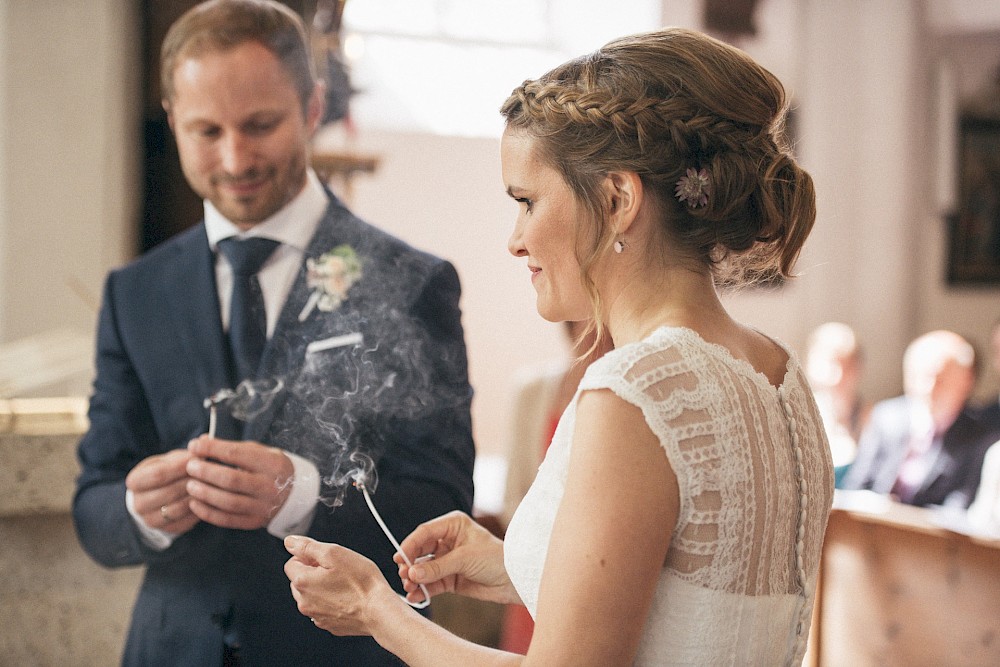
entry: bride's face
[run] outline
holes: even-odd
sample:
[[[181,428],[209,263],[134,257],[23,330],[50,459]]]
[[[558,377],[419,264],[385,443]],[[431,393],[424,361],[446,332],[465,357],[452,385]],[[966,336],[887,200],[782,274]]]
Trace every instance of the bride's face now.
[[[508,194],[518,203],[518,212],[514,230],[508,242],[508,249],[515,257],[526,257],[532,283],[537,293],[537,310],[542,317],[550,321],[582,320],[591,317],[591,303],[582,281],[578,254],[579,226],[584,219],[584,210],[568,185],[557,170],[538,159],[534,147],[535,139],[524,132],[506,130],[501,143],[501,156],[503,180]]]

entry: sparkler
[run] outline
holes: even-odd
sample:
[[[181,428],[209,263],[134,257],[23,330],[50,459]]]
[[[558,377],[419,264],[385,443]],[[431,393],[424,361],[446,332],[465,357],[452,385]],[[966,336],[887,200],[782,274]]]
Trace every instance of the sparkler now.
[[[354,486],[361,491],[368,507],[373,516],[383,532],[392,544],[397,552],[402,558],[409,568],[415,564],[409,559],[392,533],[384,522],[374,505],[366,486],[363,471],[359,470],[354,475]],[[419,602],[412,602],[404,596],[401,596],[409,605],[417,609],[424,609],[431,603],[431,597],[424,584],[417,584],[424,595],[424,600]],[[429,554],[416,559],[416,562],[424,562],[433,558],[433,554]]]
[[[245,380],[239,384],[235,390],[224,388],[204,400],[203,407],[209,410],[209,426],[208,433],[209,437],[215,437],[218,407],[223,404],[231,402],[230,411],[235,418],[246,421],[266,410],[275,395],[283,389],[285,383],[280,379],[272,380]]]
[[[274,386],[262,392],[247,381],[241,384],[236,391],[223,388],[204,400],[203,405],[209,412],[209,437],[215,437],[218,406],[234,399],[243,398],[248,402],[264,400],[265,404],[278,391],[283,387],[283,383],[277,379]],[[407,565],[411,568],[415,562],[409,559],[375,507],[368,490],[367,479],[369,474],[374,474],[372,461],[365,455],[355,451],[349,458],[360,466],[347,474],[349,478],[353,478],[353,485],[360,490],[371,513],[384,534]],[[417,584],[424,595],[424,601],[413,602],[402,596],[409,605],[417,609],[423,609],[430,605],[431,595],[424,584]],[[335,339],[334,343],[320,348],[327,349],[340,345],[361,342],[354,339],[356,334]],[[434,558],[434,554],[428,554],[415,559],[416,563],[425,562]],[[237,399],[237,403],[245,402]]]
[[[209,437],[214,438],[216,429],[217,419],[217,410],[219,405],[230,400],[236,396],[235,392],[229,389],[221,389],[203,401],[203,405],[209,412],[209,424],[208,433]]]

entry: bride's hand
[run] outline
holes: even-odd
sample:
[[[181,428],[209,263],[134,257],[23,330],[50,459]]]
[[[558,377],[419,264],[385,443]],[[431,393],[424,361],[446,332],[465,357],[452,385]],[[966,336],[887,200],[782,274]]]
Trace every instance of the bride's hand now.
[[[422,524],[401,542],[401,547],[413,563],[412,567],[408,566],[398,553],[393,558],[399,566],[399,574],[409,599],[414,602],[422,601],[424,596],[418,585],[425,585],[432,597],[445,591],[479,599],[502,603],[521,603],[503,565],[503,542],[462,512],[455,511]],[[432,554],[433,558],[418,561],[419,557]]]

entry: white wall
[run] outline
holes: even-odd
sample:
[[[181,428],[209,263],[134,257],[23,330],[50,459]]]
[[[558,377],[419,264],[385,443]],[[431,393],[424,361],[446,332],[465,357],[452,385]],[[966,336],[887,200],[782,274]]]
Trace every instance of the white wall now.
[[[931,102],[925,128],[930,154],[925,163],[928,168],[925,203],[919,222],[926,234],[919,263],[929,269],[918,273],[917,288],[921,296],[917,324],[919,332],[940,328],[953,328],[974,341],[982,354],[988,355],[988,334],[991,326],[1000,319],[1000,290],[995,286],[948,286],[945,281],[948,244],[944,216],[955,210],[958,198],[958,115],[963,102],[975,96],[991,83],[995,103],[1000,103],[996,79],[1000,66],[1000,3],[991,3],[992,13],[981,12],[977,30],[970,32],[959,31],[970,20],[967,14],[955,11],[957,23],[946,23],[939,16],[934,24],[933,47],[926,55],[925,81]],[[985,358],[977,393],[980,398],[996,394],[1000,385],[1000,374]],[[956,3],[967,8],[966,3]]]
[[[0,343],[54,328],[93,329],[101,279],[109,266],[122,262],[131,251],[138,190],[138,91],[136,79],[139,50],[132,4],[113,0],[76,0],[72,1],[0,0],[0,240]]]
[[[846,321],[856,328],[867,349],[865,390],[876,398],[899,392],[901,351],[915,333],[914,253],[922,238],[913,229],[921,207],[918,196],[919,174],[914,167],[921,163],[919,112],[923,96],[918,86],[920,62],[918,48],[919,15],[910,0],[882,0],[877,3],[852,0],[838,3],[809,2],[805,11],[802,68],[802,160],[815,178],[818,196],[817,226],[802,268],[816,274],[818,286],[809,296],[806,312],[810,327],[830,318]]]
[[[0,0],[0,277],[7,277],[8,232],[9,222],[8,207],[4,203],[6,199],[4,195],[8,189],[8,161],[5,156],[9,154],[7,138],[10,125],[8,106],[4,101],[7,97],[6,92],[9,86],[8,82],[7,63],[11,56],[9,46],[9,29],[8,8],[5,1]],[[7,290],[0,287],[0,341],[4,341],[4,333],[8,299]],[[0,285],[8,281],[3,280]]]

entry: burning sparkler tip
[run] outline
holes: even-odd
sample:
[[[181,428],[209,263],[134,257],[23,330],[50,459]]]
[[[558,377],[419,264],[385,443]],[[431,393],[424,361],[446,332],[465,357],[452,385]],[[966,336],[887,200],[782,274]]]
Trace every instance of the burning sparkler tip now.
[[[219,390],[214,394],[204,399],[203,403],[203,407],[208,408],[218,405],[236,396],[236,393],[232,390],[223,388]]]

